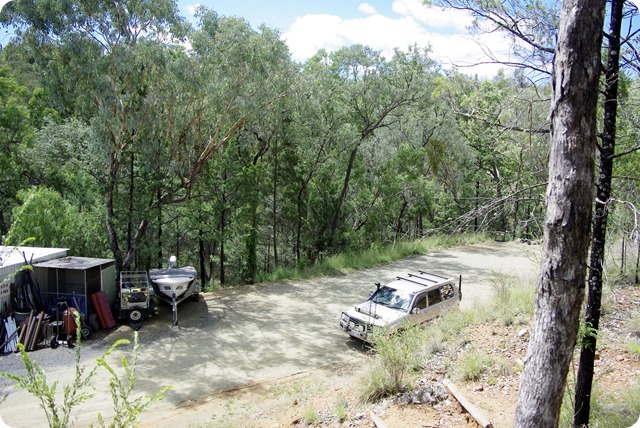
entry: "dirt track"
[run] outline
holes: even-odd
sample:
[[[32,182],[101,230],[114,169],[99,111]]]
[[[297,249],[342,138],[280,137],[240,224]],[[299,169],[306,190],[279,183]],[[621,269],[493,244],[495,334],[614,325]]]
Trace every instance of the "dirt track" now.
[[[161,307],[158,315],[145,323],[140,332],[140,352],[137,371],[139,381],[136,389],[150,395],[164,385],[173,385],[165,399],[141,417],[142,426],[167,427],[203,424],[210,420],[213,409],[207,407],[207,398],[222,391],[254,385],[304,372],[353,363],[361,356],[362,348],[337,327],[339,312],[368,295],[377,281],[386,282],[400,274],[421,269],[451,276],[463,275],[463,309],[491,297],[489,280],[494,272],[529,277],[538,265],[539,247],[512,243],[491,243],[458,248],[423,256],[410,258],[381,267],[338,276],[305,281],[269,283],[205,294],[199,302],[185,302],[179,308],[179,327],[170,327],[171,313],[167,306]],[[6,424],[15,428],[48,425],[36,400],[23,391],[5,387],[1,392],[7,395],[0,403],[0,415]],[[100,371],[95,383],[96,395],[79,408],[76,426],[87,426],[96,420],[98,411],[108,417],[111,413],[111,401],[105,371]],[[43,349],[30,354],[38,361],[41,356],[49,379],[68,383],[73,375],[73,350],[59,349]],[[132,330],[125,324],[113,331],[99,334],[90,340],[83,349],[84,360],[91,368],[95,358],[117,339],[133,337]],[[17,355],[0,357],[1,371],[16,366]],[[123,350],[114,353],[113,362],[129,353]]]

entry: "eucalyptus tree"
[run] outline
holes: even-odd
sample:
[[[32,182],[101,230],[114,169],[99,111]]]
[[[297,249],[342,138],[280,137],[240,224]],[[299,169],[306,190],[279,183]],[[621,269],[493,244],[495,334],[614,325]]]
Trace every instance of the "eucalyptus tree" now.
[[[81,117],[92,127],[95,141],[90,150],[101,163],[99,182],[104,196],[107,232],[118,270],[129,268],[152,220],[162,222],[161,208],[167,204],[183,202],[191,198],[198,178],[212,157],[244,124],[246,111],[239,103],[251,104],[259,73],[248,59],[252,53],[243,38],[236,38],[232,30],[217,32],[219,23],[213,13],[201,9],[201,30],[192,37],[193,54],[176,43],[188,35],[188,27],[178,15],[175,3],[166,1],[68,3],[44,0],[35,3],[12,1],[7,22],[20,28],[16,42],[33,49],[35,58],[43,69],[43,80],[60,110]],[[228,45],[214,45],[216,38]],[[261,107],[262,98],[255,103]]]
[[[559,22],[559,10],[560,0],[543,1],[539,0],[511,0],[502,2],[479,0],[425,0],[426,3],[470,13],[473,18],[472,31],[478,34],[498,32],[506,37],[509,42],[509,60],[501,58],[487,46],[482,46],[487,62],[498,63],[525,71],[525,75],[533,79],[547,79],[551,71],[554,54],[554,50]]]
[[[414,101],[402,108],[396,116],[398,121],[392,126],[381,129],[371,138],[364,142],[361,149],[362,166],[354,177],[354,188],[359,190],[349,198],[347,223],[351,229],[350,240],[359,243],[360,248],[381,242],[389,243],[404,239],[414,239],[422,237],[429,230],[442,225],[438,214],[447,210],[446,203],[439,198],[445,190],[441,184],[440,174],[448,150],[452,154],[450,161],[453,168],[459,165],[459,153],[454,148],[458,136],[450,131],[455,128],[454,117],[447,105],[439,101],[436,94],[442,76],[437,68],[426,67],[415,74],[414,78],[422,81],[422,89]]]
[[[27,88],[19,83],[6,67],[2,66],[0,70],[0,146],[2,154],[0,158],[0,196],[0,237],[8,232],[8,221],[6,217],[17,202],[15,198],[17,191],[29,185],[31,181],[24,175],[28,170],[23,159],[22,150],[29,142],[33,135],[34,130],[32,125],[28,106],[29,94]]]
[[[554,65],[551,111],[551,147],[543,261],[537,288],[533,327],[523,374],[514,424],[519,427],[542,426],[557,426],[566,379],[576,341],[586,273],[586,261],[590,237],[590,223],[592,210],[596,130],[597,92],[600,67],[600,51],[605,10],[605,0],[575,1],[568,0],[563,4]]]
[[[29,230],[33,229],[34,245],[70,248],[71,254],[104,257],[108,255],[108,242],[104,232],[102,199],[90,166],[96,166],[96,162],[87,155],[86,145],[92,138],[91,128],[74,119],[57,124],[49,119],[43,127],[34,133],[33,141],[26,147],[21,148],[21,156],[28,167],[25,171],[33,188],[20,191],[17,195],[21,201],[21,206],[14,209],[9,239],[15,243],[30,237]],[[49,235],[41,232],[45,230],[50,230]],[[61,214],[54,211],[62,210]]]
[[[417,102],[425,88],[425,75],[436,69],[435,64],[428,56],[428,51],[414,47],[407,52],[398,51],[390,61],[377,52],[365,46],[355,45],[329,54],[321,51],[313,61],[316,72],[326,74],[327,92],[334,106],[329,110],[336,120],[334,153],[343,155],[335,158],[337,171],[339,171],[340,182],[335,182],[337,194],[331,204],[330,218],[320,230],[316,251],[320,252],[332,247],[338,241],[338,234],[344,219],[344,205],[348,198],[352,176],[360,167],[357,160],[364,143],[373,137],[378,130],[393,126],[398,123],[398,118],[405,107]]]
[[[21,203],[13,209],[11,227],[6,237],[6,245],[15,245],[25,242],[38,246],[70,249],[70,255],[76,255],[98,257],[104,257],[108,256],[106,237],[101,223],[95,220],[100,216],[98,207],[88,207],[80,208],[65,198],[56,190],[42,186],[23,189],[18,191],[16,196]]]
[[[613,202],[611,180],[615,160],[636,151],[637,147],[616,151],[616,136],[618,101],[618,85],[621,65],[633,73],[640,70],[638,59],[638,32],[633,23],[638,11],[636,7],[628,2],[615,0],[609,2],[609,28],[604,37],[606,64],[603,68],[604,80],[603,96],[601,100],[603,113],[601,142],[598,146],[599,168],[595,205],[596,213],[593,218],[593,241],[591,246],[589,264],[589,292],[585,322],[595,334],[589,334],[581,342],[582,349],[576,389],[574,425],[579,426],[588,425],[591,390],[598,324],[601,310],[600,306],[608,213]],[[488,27],[504,31],[513,38],[515,50],[521,59],[519,65],[540,72],[548,69],[550,55],[553,51],[558,29],[557,22],[559,2],[537,2],[513,1],[500,3],[469,0],[442,0],[437,3],[472,12],[476,18],[477,28]]]
[[[51,103],[64,115],[81,117],[93,127],[95,140],[94,153],[103,165],[99,179],[102,187],[106,209],[106,228],[118,270],[128,268],[132,262],[136,249],[146,230],[148,219],[144,206],[133,209],[134,200],[149,204],[149,198],[134,198],[133,180],[134,174],[133,168],[129,168],[130,187],[125,190],[122,181],[128,176],[125,167],[135,165],[135,149],[148,138],[150,124],[155,118],[152,94],[162,73],[166,50],[165,40],[171,28],[177,28],[181,23],[177,16],[175,5],[168,1],[150,2],[91,2],[77,3],[44,0],[38,2],[14,1],[6,9],[7,24],[15,25],[18,30],[15,43],[32,52],[33,58],[41,70],[41,80],[51,97]],[[129,195],[129,204],[120,212],[118,204],[123,192]],[[126,229],[126,234],[121,237],[120,228]]]
[[[539,189],[534,193],[539,195],[546,180],[542,173],[547,161],[546,137],[548,133],[546,87],[536,88],[526,83],[519,83],[516,79],[507,77],[501,72],[491,80],[475,78],[456,73],[440,86],[441,97],[450,107],[457,119],[457,129],[462,139],[471,151],[473,166],[466,169],[467,177],[464,181],[472,183],[473,189],[467,188],[466,200],[473,202],[458,219],[461,227],[472,226],[474,230],[485,229],[505,232],[511,227],[513,237],[526,231],[530,209],[524,213],[524,218],[520,219],[520,201],[531,200],[531,195],[520,195],[527,189]],[[533,198],[532,208],[541,204],[542,200]],[[513,221],[509,225],[509,211]]]
[[[215,205],[220,212],[214,217],[220,220],[219,227],[228,230],[227,226],[234,227],[243,242],[242,259],[244,282],[252,282],[257,274],[258,246],[259,234],[263,231],[265,241],[271,242],[277,254],[277,227],[278,197],[281,180],[279,157],[282,145],[286,143],[285,132],[288,110],[287,99],[295,74],[295,69],[290,59],[287,47],[277,32],[263,26],[255,30],[243,19],[220,17],[212,11],[200,9],[201,25],[192,38],[193,53],[202,66],[213,70],[210,79],[218,88],[210,92],[212,98],[227,93],[235,95],[232,116],[241,118],[236,135],[220,147],[222,158],[206,171],[211,183],[219,183],[214,187],[199,186],[198,191],[200,195],[210,195],[218,201]],[[268,232],[261,215],[268,207],[272,211]],[[217,238],[228,239],[229,233],[221,233]],[[227,255],[220,253],[220,264],[224,263]],[[220,251],[230,247],[220,244]]]
[[[291,98],[294,107],[292,111],[292,120],[289,127],[290,138],[298,143],[294,146],[295,174],[293,191],[295,195],[294,232],[293,243],[296,263],[301,264],[306,260],[313,262],[325,249],[325,236],[330,224],[333,196],[336,191],[333,184],[333,178],[337,169],[335,162],[337,146],[350,131],[344,124],[346,115],[344,105],[338,102],[342,88],[340,82],[328,69],[328,52],[321,50],[304,64],[296,78],[296,82]]]

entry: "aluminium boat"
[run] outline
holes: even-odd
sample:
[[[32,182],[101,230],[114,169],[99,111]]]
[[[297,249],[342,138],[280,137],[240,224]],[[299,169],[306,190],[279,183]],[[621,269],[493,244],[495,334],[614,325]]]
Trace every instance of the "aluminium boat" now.
[[[169,268],[149,269],[149,279],[157,296],[171,305],[173,314],[173,325],[178,325],[177,310],[178,304],[189,298],[195,299],[199,298],[196,280],[197,276],[196,270],[193,266],[177,267],[176,256],[171,256],[169,260]]]

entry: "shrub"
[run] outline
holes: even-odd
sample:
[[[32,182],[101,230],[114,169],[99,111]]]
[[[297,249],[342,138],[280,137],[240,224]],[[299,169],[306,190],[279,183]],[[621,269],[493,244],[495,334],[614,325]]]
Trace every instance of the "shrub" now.
[[[139,346],[138,332],[134,332],[134,345],[131,363],[124,356],[121,361],[125,370],[126,379],[123,383],[106,359],[118,346],[130,344],[129,340],[119,340],[110,347],[103,357],[98,358],[96,366],[87,373],[85,367],[80,364],[81,348],[81,329],[77,328],[77,344],[75,351],[75,376],[73,382],[63,387],[63,403],[56,402],[56,392],[59,382],[48,383],[45,371],[36,361],[31,359],[20,343],[19,348],[27,373],[23,375],[15,375],[0,371],[0,376],[12,380],[17,387],[24,389],[40,401],[40,407],[44,410],[50,428],[65,428],[72,425],[72,410],[95,394],[86,392],[99,367],[106,369],[111,375],[110,380],[111,394],[114,405],[115,416],[108,426],[117,428],[135,425],[140,414],[156,401],[163,398],[163,394],[169,387],[164,387],[151,397],[141,397],[131,400],[131,394],[135,385],[135,370]],[[107,426],[105,421],[99,413],[98,420],[101,426]],[[76,323],[79,323],[79,315],[77,315]]]
[[[381,398],[403,391],[406,387],[406,375],[418,368],[421,362],[421,357],[423,333],[418,327],[412,326],[407,327],[393,333],[386,329],[378,329],[373,336],[373,346],[376,352],[376,363],[371,366],[362,396],[365,401],[376,401]]]

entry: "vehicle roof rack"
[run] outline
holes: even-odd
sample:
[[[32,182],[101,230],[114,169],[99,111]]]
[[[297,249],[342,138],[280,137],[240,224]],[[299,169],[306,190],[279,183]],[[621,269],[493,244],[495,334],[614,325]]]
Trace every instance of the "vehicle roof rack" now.
[[[397,277],[398,280],[402,280],[420,285],[425,286],[425,285],[429,285],[431,284],[426,284],[423,282],[409,278],[398,276]]]
[[[411,274],[409,275],[420,277],[420,278],[435,282],[440,282],[449,280],[449,278],[421,270],[419,270],[420,275]]]

